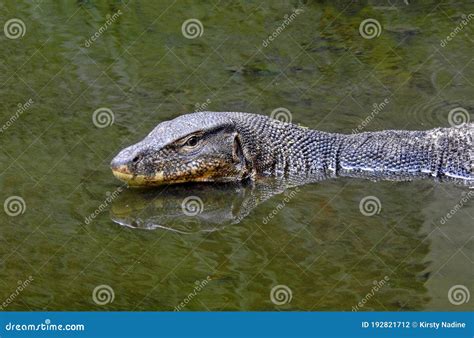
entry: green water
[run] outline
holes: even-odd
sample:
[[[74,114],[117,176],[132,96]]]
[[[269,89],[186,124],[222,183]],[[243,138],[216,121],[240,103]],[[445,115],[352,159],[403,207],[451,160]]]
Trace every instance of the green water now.
[[[360,3],[338,2],[278,3],[243,2],[196,4],[189,1],[76,1],[35,2],[8,1],[0,3],[0,25],[12,18],[22,19],[26,29],[23,36],[12,40],[0,33],[0,125],[0,173],[1,203],[14,195],[24,199],[23,213],[13,217],[0,211],[0,305],[7,310],[175,310],[351,310],[364,300],[361,310],[472,310],[472,301],[454,306],[447,296],[451,286],[462,285],[473,292],[474,206],[471,199],[456,207],[470,191],[464,187],[427,181],[400,183],[342,179],[330,180],[287,190],[286,195],[277,189],[262,197],[260,188],[244,186],[185,186],[142,191],[123,188],[107,167],[112,157],[123,147],[139,140],[157,124],[206,104],[208,110],[254,112],[268,115],[279,106],[290,110],[293,122],[315,129],[349,133],[373,114],[364,130],[397,129],[424,129],[449,125],[449,111],[460,106],[470,112],[474,111],[473,19],[443,47],[439,43],[459,25],[464,16],[474,12],[474,5],[460,1],[407,4],[402,1]],[[362,20],[374,18],[381,24],[380,36],[365,40],[358,31]],[[180,25],[192,17],[202,21],[202,36],[192,39],[184,38]],[[104,107],[113,111],[114,123],[102,129],[93,124],[93,112]],[[375,196],[380,202],[379,213],[369,217],[361,213],[358,205],[365,196]],[[202,211],[194,217],[183,215],[182,201],[192,195],[202,201]],[[108,285],[115,295],[105,306],[93,301],[93,292],[99,285]],[[291,292],[291,300],[277,306],[269,294],[276,285],[285,285]],[[297,8],[302,9],[266,48],[262,44]],[[92,43],[86,43],[115,12],[113,19]],[[370,112],[386,99],[389,103],[375,115]],[[454,208],[458,211],[445,222],[442,218]],[[18,104],[28,107],[17,114]],[[375,292],[374,281],[383,284]]]

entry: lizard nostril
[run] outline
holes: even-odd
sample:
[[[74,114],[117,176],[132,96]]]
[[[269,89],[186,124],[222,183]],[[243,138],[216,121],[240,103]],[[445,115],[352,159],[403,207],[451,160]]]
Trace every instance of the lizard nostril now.
[[[133,164],[134,163],[138,162],[139,158],[139,156],[135,156],[132,160]]]

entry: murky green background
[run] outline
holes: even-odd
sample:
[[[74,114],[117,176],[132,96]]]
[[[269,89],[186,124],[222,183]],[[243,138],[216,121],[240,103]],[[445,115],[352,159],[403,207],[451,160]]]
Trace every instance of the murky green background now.
[[[25,36],[10,40],[0,33],[0,125],[8,122],[20,105],[32,98],[34,104],[0,135],[0,202],[11,196],[21,196],[27,204],[23,214],[14,217],[0,211],[0,301],[6,300],[29,275],[34,280],[4,308],[10,310],[172,310],[188,297],[184,310],[352,310],[385,275],[389,280],[360,310],[472,310],[472,301],[456,306],[448,300],[448,290],[455,285],[463,285],[473,292],[473,200],[469,201],[444,224],[441,220],[470,191],[464,187],[425,181],[401,183],[338,179],[303,186],[265,225],[264,220],[286,197],[280,193],[257,205],[238,223],[229,222],[251,192],[248,187],[187,187],[141,191],[127,189],[90,222],[85,221],[120,185],[107,166],[116,151],[140,139],[158,123],[196,109],[196,105],[208,102],[208,110],[255,112],[268,115],[278,106],[290,109],[294,122],[319,130],[349,132],[370,115],[374,105],[389,99],[389,103],[364,130],[395,129],[424,129],[448,125],[448,111],[459,106],[474,111],[474,21],[470,21],[444,48],[439,43],[459,25],[464,15],[474,12],[474,5],[464,1],[409,3],[401,1],[341,2],[253,2],[129,1],[58,1],[50,2],[4,1],[0,2],[0,25],[15,17],[26,23]],[[182,199],[191,194],[202,199],[204,212],[187,224],[181,210]],[[381,201],[381,212],[368,218],[359,211],[359,203],[365,196],[375,196]],[[201,37],[186,39],[180,30],[183,21],[197,17],[204,27]],[[92,122],[93,112],[105,106],[114,112],[114,124],[98,129]],[[382,28],[378,37],[363,39],[358,31],[361,21],[375,18]],[[286,285],[292,292],[291,302],[275,306],[269,295],[275,285]],[[114,301],[100,306],[93,301],[93,289],[104,284],[114,289]],[[304,9],[266,48],[261,43],[297,8]],[[88,48],[84,42],[104,24],[107,14],[122,13]],[[128,225],[151,221],[165,226],[146,231],[117,224],[117,213]],[[196,283],[209,277],[210,281],[190,299]]]

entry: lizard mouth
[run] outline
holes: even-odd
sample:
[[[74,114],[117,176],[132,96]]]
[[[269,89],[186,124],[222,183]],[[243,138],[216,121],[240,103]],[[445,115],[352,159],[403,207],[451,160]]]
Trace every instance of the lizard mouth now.
[[[133,180],[134,176],[128,169],[126,165],[120,165],[122,166],[118,166],[111,168],[114,176],[120,180],[128,183],[129,181]]]
[[[112,168],[113,175],[120,180],[126,183],[130,186],[140,187],[149,186],[156,186],[168,184],[183,183],[188,182],[187,178],[178,179],[180,178],[170,179],[171,178],[165,179],[163,172],[157,172],[152,176],[148,176],[137,174],[132,174],[128,169],[126,165],[116,167]],[[205,179],[201,180],[205,182]]]
[[[113,175],[118,179],[126,183],[130,186],[140,187],[149,186],[156,186],[168,184],[172,184],[192,182],[211,182],[216,180],[211,173],[204,173],[198,176],[191,177],[185,176],[170,177],[166,177],[162,172],[157,172],[152,176],[148,176],[137,174],[132,174],[126,165],[120,165],[112,168]],[[225,182],[236,180],[233,178],[229,178],[225,179],[221,179],[219,180]]]
[[[127,182],[131,180],[131,178],[132,180],[134,175],[129,172],[127,166],[121,166],[113,168],[112,167],[112,171],[114,175],[114,176],[120,180]]]
[[[149,176],[133,174],[131,173],[126,165],[123,165],[112,168],[113,175],[120,180],[126,182],[130,186],[140,186],[159,185],[167,183],[164,179],[162,172],[157,173],[153,176]]]

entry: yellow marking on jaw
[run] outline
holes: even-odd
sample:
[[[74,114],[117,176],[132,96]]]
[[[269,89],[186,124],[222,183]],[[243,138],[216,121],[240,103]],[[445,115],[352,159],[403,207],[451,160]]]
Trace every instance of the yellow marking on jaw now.
[[[134,175],[126,171],[126,169],[122,167],[116,169],[112,169],[114,176],[120,180],[125,182],[132,186],[142,186],[151,185],[155,183],[164,183],[164,176],[162,172],[157,173],[153,177],[149,177],[144,175]]]
[[[122,166],[117,168],[112,169],[114,176],[120,180],[126,182],[130,186],[152,186],[166,184],[170,184],[192,182],[202,182],[213,181],[215,170],[202,173],[200,176],[196,176],[188,175],[184,174],[182,178],[176,177],[178,178],[169,177],[165,179],[163,172],[157,172],[154,176],[136,175],[131,174],[126,166]]]

